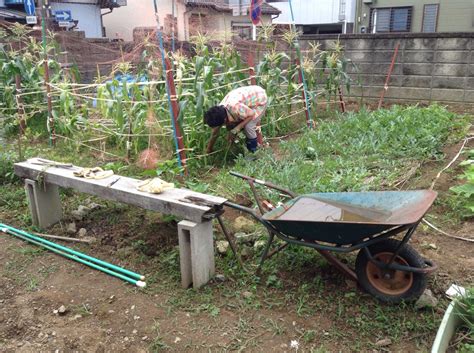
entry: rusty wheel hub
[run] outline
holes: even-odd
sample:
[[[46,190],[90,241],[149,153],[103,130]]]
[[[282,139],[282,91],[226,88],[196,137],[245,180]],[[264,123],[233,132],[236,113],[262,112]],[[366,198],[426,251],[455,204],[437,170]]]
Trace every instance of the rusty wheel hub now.
[[[372,286],[382,293],[389,295],[399,295],[409,290],[413,283],[413,273],[395,270],[383,270],[371,262],[367,263],[366,271],[367,277]],[[388,263],[393,255],[393,253],[387,252],[382,252],[374,256],[374,260],[384,263]],[[406,260],[398,256],[394,259],[394,263],[402,265],[409,266]]]

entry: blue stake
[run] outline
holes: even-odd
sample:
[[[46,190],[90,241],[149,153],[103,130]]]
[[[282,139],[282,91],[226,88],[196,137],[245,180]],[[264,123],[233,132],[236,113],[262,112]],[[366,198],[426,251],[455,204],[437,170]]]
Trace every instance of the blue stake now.
[[[295,46],[299,60],[300,64],[300,69],[303,86],[305,98],[306,107],[308,114],[308,119],[309,117],[308,124],[310,129],[314,128],[314,123],[312,118],[311,113],[308,96],[308,92],[307,85],[303,68],[302,66],[303,62],[298,38],[296,38]],[[294,30],[296,33],[296,25],[293,10],[292,4],[292,0],[289,0],[289,5],[291,14],[293,31]]]
[[[157,0],[153,0],[154,7],[157,25],[157,38],[159,43],[162,61],[163,71],[166,84],[167,98],[169,107],[169,111],[172,124],[173,131],[173,135],[177,157],[178,165],[181,171],[182,165],[181,157],[179,152],[179,148],[177,134],[177,128],[174,119],[174,113],[171,99],[170,94],[170,90],[168,81],[166,75],[166,64],[164,48],[163,41],[162,33],[160,29],[157,4]],[[182,172],[179,173],[182,175]]]

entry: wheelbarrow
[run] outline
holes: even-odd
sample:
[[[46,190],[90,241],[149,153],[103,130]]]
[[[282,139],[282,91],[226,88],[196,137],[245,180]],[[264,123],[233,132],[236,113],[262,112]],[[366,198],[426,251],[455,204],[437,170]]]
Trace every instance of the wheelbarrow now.
[[[407,244],[422,218],[437,197],[437,193],[430,190],[400,191],[315,193],[299,196],[291,191],[277,185],[237,173],[230,173],[247,181],[255,198],[259,212],[251,208],[235,203],[227,201],[224,205],[251,215],[268,230],[269,236],[260,261],[259,272],[265,260],[282,250],[289,244],[293,244],[312,248],[316,250],[342,273],[358,283],[363,289],[381,301],[391,303],[417,300],[427,286],[427,276],[438,268],[432,261],[422,258],[414,248]],[[275,190],[291,199],[275,207],[258,196],[256,184]],[[358,251],[354,271],[331,253],[347,253]],[[229,241],[234,254],[238,257],[233,240],[219,215],[218,220],[226,237]],[[284,244],[270,251],[276,235]],[[392,238],[403,232],[403,237],[399,240]]]

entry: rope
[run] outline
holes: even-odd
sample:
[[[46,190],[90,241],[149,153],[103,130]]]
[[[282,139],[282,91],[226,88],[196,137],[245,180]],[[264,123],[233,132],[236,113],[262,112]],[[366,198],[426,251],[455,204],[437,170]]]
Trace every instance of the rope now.
[[[461,147],[458,152],[452,160],[437,174],[431,185],[429,189],[432,191],[435,185],[435,184],[443,172],[451,167],[451,166],[458,158],[461,155],[462,151],[469,140],[474,139],[474,137],[468,137],[466,138],[465,138]]]

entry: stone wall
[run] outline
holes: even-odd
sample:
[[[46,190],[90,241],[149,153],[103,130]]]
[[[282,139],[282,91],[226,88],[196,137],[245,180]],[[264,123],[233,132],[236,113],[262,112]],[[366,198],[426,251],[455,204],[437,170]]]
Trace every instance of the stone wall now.
[[[301,41],[302,48],[306,48],[309,42],[314,41],[320,42],[322,49],[330,49],[338,38],[345,49],[346,56],[354,62],[359,70],[349,69],[354,80],[360,80],[361,86],[353,85],[349,96],[353,98],[363,97],[369,101],[378,100],[382,91],[396,45],[400,43],[398,54],[389,84],[389,88],[385,96],[387,101],[428,102],[442,102],[451,103],[455,102],[474,103],[474,33],[435,33],[431,34],[417,33],[407,34],[376,34],[364,35],[358,34],[334,36],[336,35],[304,36]]]

